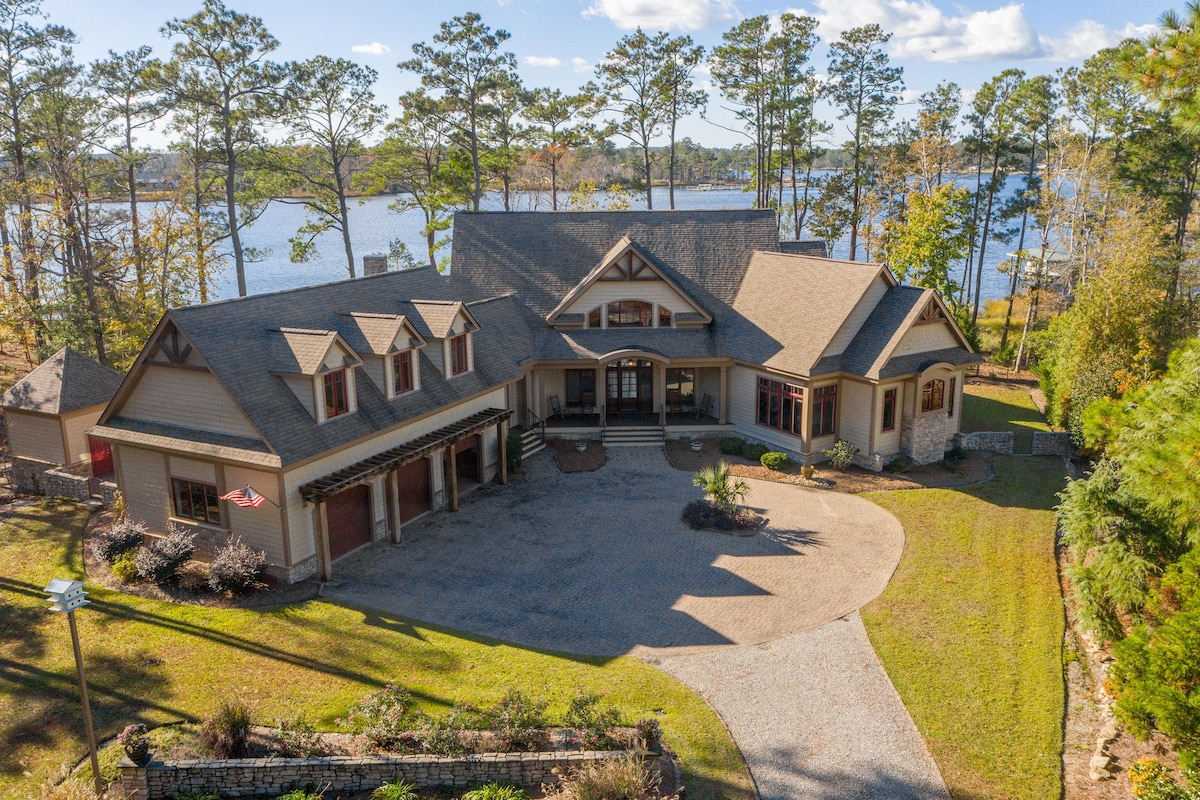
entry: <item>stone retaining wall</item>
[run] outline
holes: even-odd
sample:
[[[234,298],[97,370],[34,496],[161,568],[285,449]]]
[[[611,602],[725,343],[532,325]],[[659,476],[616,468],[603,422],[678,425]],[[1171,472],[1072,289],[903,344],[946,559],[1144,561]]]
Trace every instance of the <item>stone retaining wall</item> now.
[[[1006,455],[1013,455],[1014,451],[1015,433],[1011,432],[981,432],[956,434],[955,439],[956,446],[968,451],[988,451]]]
[[[1077,454],[1077,449],[1068,432],[1039,432],[1033,432],[1032,447],[1031,453],[1036,456],[1041,455],[1059,456],[1073,459]]]
[[[403,780],[424,788],[444,786],[463,787],[490,781],[519,784],[531,789],[559,781],[555,769],[565,772],[586,763],[626,757],[625,751],[588,751],[576,752],[505,753],[472,755],[460,757],[404,756],[246,759],[227,760],[160,762],[150,756],[140,765],[126,758],[120,763],[120,786],[127,800],[158,800],[184,792],[213,792],[225,797],[275,796],[290,789],[310,785],[322,787],[328,793],[370,791],[389,781]],[[652,772],[658,771],[658,754],[644,753]]]
[[[83,476],[77,475],[60,468],[46,470],[42,475],[42,493],[47,496],[65,498],[81,502],[91,499],[90,479]]]

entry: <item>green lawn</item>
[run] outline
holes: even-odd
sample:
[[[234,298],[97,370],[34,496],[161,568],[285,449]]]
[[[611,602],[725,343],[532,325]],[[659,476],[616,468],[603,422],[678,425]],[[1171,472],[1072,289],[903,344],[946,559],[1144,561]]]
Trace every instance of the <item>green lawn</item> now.
[[[1033,431],[1048,431],[1049,427],[1044,417],[1033,402],[1027,388],[1017,385],[1011,387],[991,384],[968,384],[964,386],[961,428],[964,433],[980,431],[1012,431],[1016,433],[1015,448],[1018,453],[1030,451]]]
[[[392,680],[409,688],[426,711],[438,711],[458,701],[489,704],[513,686],[554,700],[550,713],[558,715],[576,689],[600,691],[632,721],[661,710],[665,736],[682,756],[690,797],[750,800],[754,795],[748,771],[724,725],[700,697],[661,672],[634,658],[580,658],[523,649],[319,599],[272,611],[220,610],[143,600],[89,585],[93,605],[77,613],[98,733],[107,738],[135,720],[152,725],[204,716],[224,697],[240,696],[253,708],[256,721],[269,723],[276,714],[303,710],[325,730],[368,692]],[[0,797],[36,797],[38,786],[85,755],[82,720],[66,619],[46,612],[42,589],[52,577],[82,578],[80,543],[87,512],[72,504],[49,502],[10,509],[8,519],[0,517],[0,599]]]
[[[906,530],[906,551],[885,593],[863,610],[863,618],[876,650],[932,752],[955,798],[1000,800],[1010,798],[1042,799],[1059,797],[1064,697],[1062,653],[1063,613],[1054,557],[1054,493],[1065,483],[1059,458],[996,458],[996,480],[956,490],[917,490],[863,495],[897,515]]]

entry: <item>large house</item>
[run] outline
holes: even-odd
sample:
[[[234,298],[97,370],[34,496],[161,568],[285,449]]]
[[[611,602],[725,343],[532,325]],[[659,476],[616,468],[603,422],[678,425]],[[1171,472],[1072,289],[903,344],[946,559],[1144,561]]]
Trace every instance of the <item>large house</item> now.
[[[196,528],[210,546],[234,534],[267,553],[273,570],[286,580],[331,576],[333,561],[373,539],[398,540],[403,524],[434,509],[456,509],[461,491],[478,483],[507,479],[504,436],[511,426],[542,435],[609,441],[736,434],[812,462],[840,437],[859,447],[861,464],[875,470],[902,454],[924,463],[940,459],[959,424],[964,366],[978,360],[934,291],[899,285],[885,267],[813,256],[803,243],[780,242],[773,211],[714,212],[459,213],[455,219],[452,275],[422,268],[174,310],[165,315],[92,433],[110,442],[128,511],[159,533],[171,522]],[[246,485],[272,502],[254,508],[219,498]]]

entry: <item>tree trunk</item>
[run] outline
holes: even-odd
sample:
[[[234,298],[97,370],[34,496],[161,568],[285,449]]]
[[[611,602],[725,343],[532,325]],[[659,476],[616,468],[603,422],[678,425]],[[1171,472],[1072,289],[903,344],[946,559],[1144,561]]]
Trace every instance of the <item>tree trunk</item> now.
[[[551,181],[551,188],[552,208],[553,212],[558,210],[557,201],[557,163],[552,152],[550,165]]]
[[[223,109],[223,138],[225,153],[225,196],[228,227],[234,255],[239,297],[247,297],[247,290],[243,250],[240,238],[235,194],[236,178],[236,154],[233,143],[232,117],[228,96]]]
[[[990,228],[990,222],[996,186],[996,174],[998,170],[999,151],[996,151],[992,166],[992,177],[989,181],[989,185],[986,209],[983,221],[983,229],[980,237],[978,258],[975,279],[975,293],[971,319],[972,325],[976,323],[982,295],[982,274],[988,235]]]

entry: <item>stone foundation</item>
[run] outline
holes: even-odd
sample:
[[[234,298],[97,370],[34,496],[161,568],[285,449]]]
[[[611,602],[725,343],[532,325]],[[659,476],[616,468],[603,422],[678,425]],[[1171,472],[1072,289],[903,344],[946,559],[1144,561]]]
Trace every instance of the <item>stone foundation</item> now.
[[[929,464],[942,460],[950,442],[956,433],[957,419],[942,412],[915,414],[903,413],[901,435],[901,452],[909,455],[918,464]]]
[[[986,451],[1011,456],[1014,452],[1015,432],[975,432],[967,434],[960,433],[955,436],[955,443],[957,447],[970,451]]]
[[[1033,432],[1032,447],[1032,455],[1039,456],[1044,455],[1059,456],[1067,458],[1073,458],[1079,453],[1068,432]]]
[[[490,781],[517,784],[535,790],[543,784],[557,783],[559,775],[586,763],[626,757],[625,751],[588,751],[482,754],[459,757],[407,756],[236,759],[232,760],[160,762],[151,756],[139,765],[126,757],[120,764],[120,787],[127,800],[158,800],[185,792],[213,792],[225,797],[275,796],[292,788],[317,786],[329,793],[370,791],[389,781],[404,780],[420,788],[463,787]],[[658,772],[658,754],[644,753],[651,771]]]

